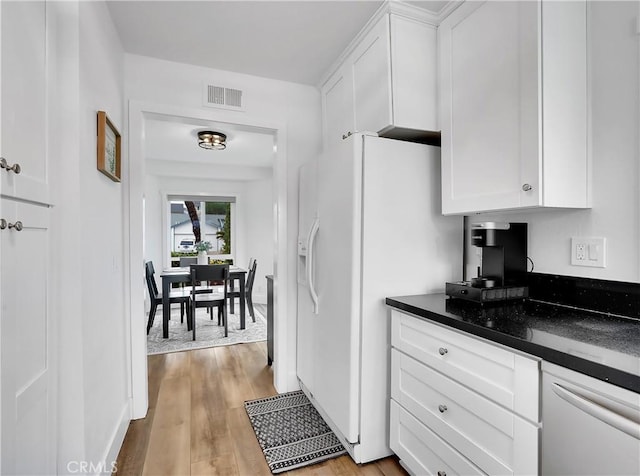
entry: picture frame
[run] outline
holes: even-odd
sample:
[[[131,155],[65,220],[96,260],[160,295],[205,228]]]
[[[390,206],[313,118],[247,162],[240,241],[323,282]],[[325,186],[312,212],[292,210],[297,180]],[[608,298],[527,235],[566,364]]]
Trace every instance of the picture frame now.
[[[98,111],[97,116],[97,169],[112,180],[116,182],[121,182],[121,135],[108,117],[105,111]]]

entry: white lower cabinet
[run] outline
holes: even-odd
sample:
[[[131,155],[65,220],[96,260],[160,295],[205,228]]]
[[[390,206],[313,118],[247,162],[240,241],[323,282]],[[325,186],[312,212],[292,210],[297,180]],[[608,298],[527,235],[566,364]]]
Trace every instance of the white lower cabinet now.
[[[427,475],[449,476],[457,474],[472,475],[486,475],[455,449],[440,438],[426,426],[391,399],[390,415],[391,441],[391,448],[400,458],[404,466],[416,475]]]
[[[0,391],[1,452],[0,473],[14,475],[55,474],[56,462],[56,364],[54,352],[54,335],[49,308],[49,228],[50,212],[48,207],[2,198],[0,202],[0,371],[2,377]]]
[[[527,475],[538,474],[539,458],[539,361],[463,333],[393,310],[392,315],[391,385],[391,413],[390,446],[410,471],[416,474],[492,474]],[[522,393],[528,397],[519,400]]]

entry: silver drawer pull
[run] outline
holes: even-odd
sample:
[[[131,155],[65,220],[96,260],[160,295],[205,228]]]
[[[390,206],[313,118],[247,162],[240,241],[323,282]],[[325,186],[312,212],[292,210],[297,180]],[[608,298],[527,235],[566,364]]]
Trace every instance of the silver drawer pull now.
[[[10,229],[16,228],[15,229],[16,231],[20,231],[23,229],[23,225],[21,221],[17,221],[14,223],[8,223],[7,227]]]
[[[8,165],[8,163],[5,158],[1,157],[0,158],[0,168],[6,169],[8,173],[9,172],[12,171],[16,174],[18,174],[21,172],[21,168],[19,164],[17,163],[11,166]]]
[[[446,476],[446,472],[444,471],[438,471],[437,474],[437,476]]]
[[[445,413],[443,412],[447,411],[447,406],[445,405],[440,405],[439,404],[438,409],[441,413]]]
[[[522,190],[526,192],[531,191],[533,187],[530,184],[526,183],[522,185]]]
[[[444,355],[448,353],[448,350],[446,348],[441,347],[438,351],[440,355]]]

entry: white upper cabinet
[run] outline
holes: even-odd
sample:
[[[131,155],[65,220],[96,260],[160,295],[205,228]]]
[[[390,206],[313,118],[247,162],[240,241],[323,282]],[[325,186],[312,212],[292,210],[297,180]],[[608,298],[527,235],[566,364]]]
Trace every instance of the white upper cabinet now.
[[[422,20],[386,11],[379,19],[371,22],[360,34],[349,49],[346,57],[321,86],[323,112],[325,148],[351,133],[363,131],[377,132],[391,137],[397,130],[437,131],[436,39],[437,35],[435,26]]]
[[[342,135],[354,130],[353,83],[351,68],[346,67],[345,65],[335,72],[326,84],[322,91],[324,117],[325,147],[331,148],[342,139]]]
[[[438,30],[440,101],[439,105],[442,146],[442,207],[444,215],[536,207],[588,208],[590,204],[590,170],[587,149],[587,22],[585,1],[551,2],[466,2],[444,20]]]
[[[0,169],[0,192],[3,196],[12,197],[43,203],[49,203],[49,185],[47,161],[48,112],[47,103],[47,68],[54,65],[47,65],[47,9],[44,1],[31,2],[3,2],[1,13],[1,55],[0,102],[1,115],[0,132],[0,156],[5,159],[7,167],[14,167]]]

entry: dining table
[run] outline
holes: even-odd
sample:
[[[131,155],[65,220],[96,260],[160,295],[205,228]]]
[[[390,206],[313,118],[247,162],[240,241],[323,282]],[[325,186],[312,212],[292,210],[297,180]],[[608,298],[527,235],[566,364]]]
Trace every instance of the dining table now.
[[[162,301],[163,323],[163,338],[168,338],[169,334],[168,330],[170,315],[170,307],[169,296],[171,289],[173,283],[191,283],[190,267],[173,267],[164,269],[160,274],[162,282]],[[238,293],[230,293],[230,312],[234,313],[234,301],[235,297],[239,297],[240,313],[240,329],[245,329],[246,296],[245,291],[245,279],[248,270],[234,265],[229,265],[229,283],[231,290],[235,289],[235,281],[239,280],[239,286]]]

